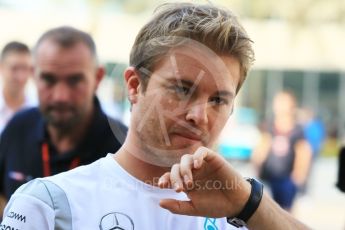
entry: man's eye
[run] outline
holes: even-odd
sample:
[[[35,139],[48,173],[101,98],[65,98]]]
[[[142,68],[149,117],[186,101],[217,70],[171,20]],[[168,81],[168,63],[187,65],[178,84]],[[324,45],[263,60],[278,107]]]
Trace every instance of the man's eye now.
[[[54,85],[56,82],[55,78],[51,77],[46,77],[44,76],[41,78],[46,85]]]
[[[220,97],[212,97],[210,101],[211,105],[226,105],[228,104],[228,100],[225,99]]]
[[[76,86],[80,81],[81,83],[81,78],[77,77],[72,78],[68,79],[68,81],[67,81],[69,86],[73,86],[71,87]]]
[[[181,86],[175,86],[174,89],[177,94],[181,95],[186,96],[190,94],[190,89],[189,87]]]

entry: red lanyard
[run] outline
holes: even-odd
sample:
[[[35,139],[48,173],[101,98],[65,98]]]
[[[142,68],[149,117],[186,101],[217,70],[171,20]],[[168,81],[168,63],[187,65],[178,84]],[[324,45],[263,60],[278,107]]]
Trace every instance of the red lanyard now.
[[[47,143],[43,143],[42,146],[42,152],[41,150],[43,165],[43,176],[46,177],[51,175],[50,158],[49,151],[49,147]],[[72,169],[80,165],[80,159],[77,157],[71,161],[69,169]]]

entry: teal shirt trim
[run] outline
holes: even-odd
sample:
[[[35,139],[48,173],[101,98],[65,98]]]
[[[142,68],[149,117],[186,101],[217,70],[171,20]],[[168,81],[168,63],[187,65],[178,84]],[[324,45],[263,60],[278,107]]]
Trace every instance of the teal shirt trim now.
[[[204,230],[218,230],[218,228],[216,224],[216,220],[218,219],[215,218],[205,218],[204,226]]]

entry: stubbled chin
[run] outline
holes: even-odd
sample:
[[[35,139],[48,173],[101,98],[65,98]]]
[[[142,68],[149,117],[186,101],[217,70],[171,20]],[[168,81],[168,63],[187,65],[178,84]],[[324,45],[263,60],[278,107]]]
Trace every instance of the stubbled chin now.
[[[171,141],[171,146],[167,148],[179,152],[183,152],[183,154],[187,154],[185,153],[191,154],[195,152],[198,147],[203,146],[202,142],[201,141],[191,140],[187,138],[172,138]]]

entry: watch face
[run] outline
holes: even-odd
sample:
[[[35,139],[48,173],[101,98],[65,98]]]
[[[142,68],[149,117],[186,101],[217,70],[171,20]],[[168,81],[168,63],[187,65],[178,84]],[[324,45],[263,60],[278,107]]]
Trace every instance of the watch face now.
[[[246,226],[246,224],[243,220],[236,218],[228,218],[227,221],[228,223],[236,227],[241,227]]]

